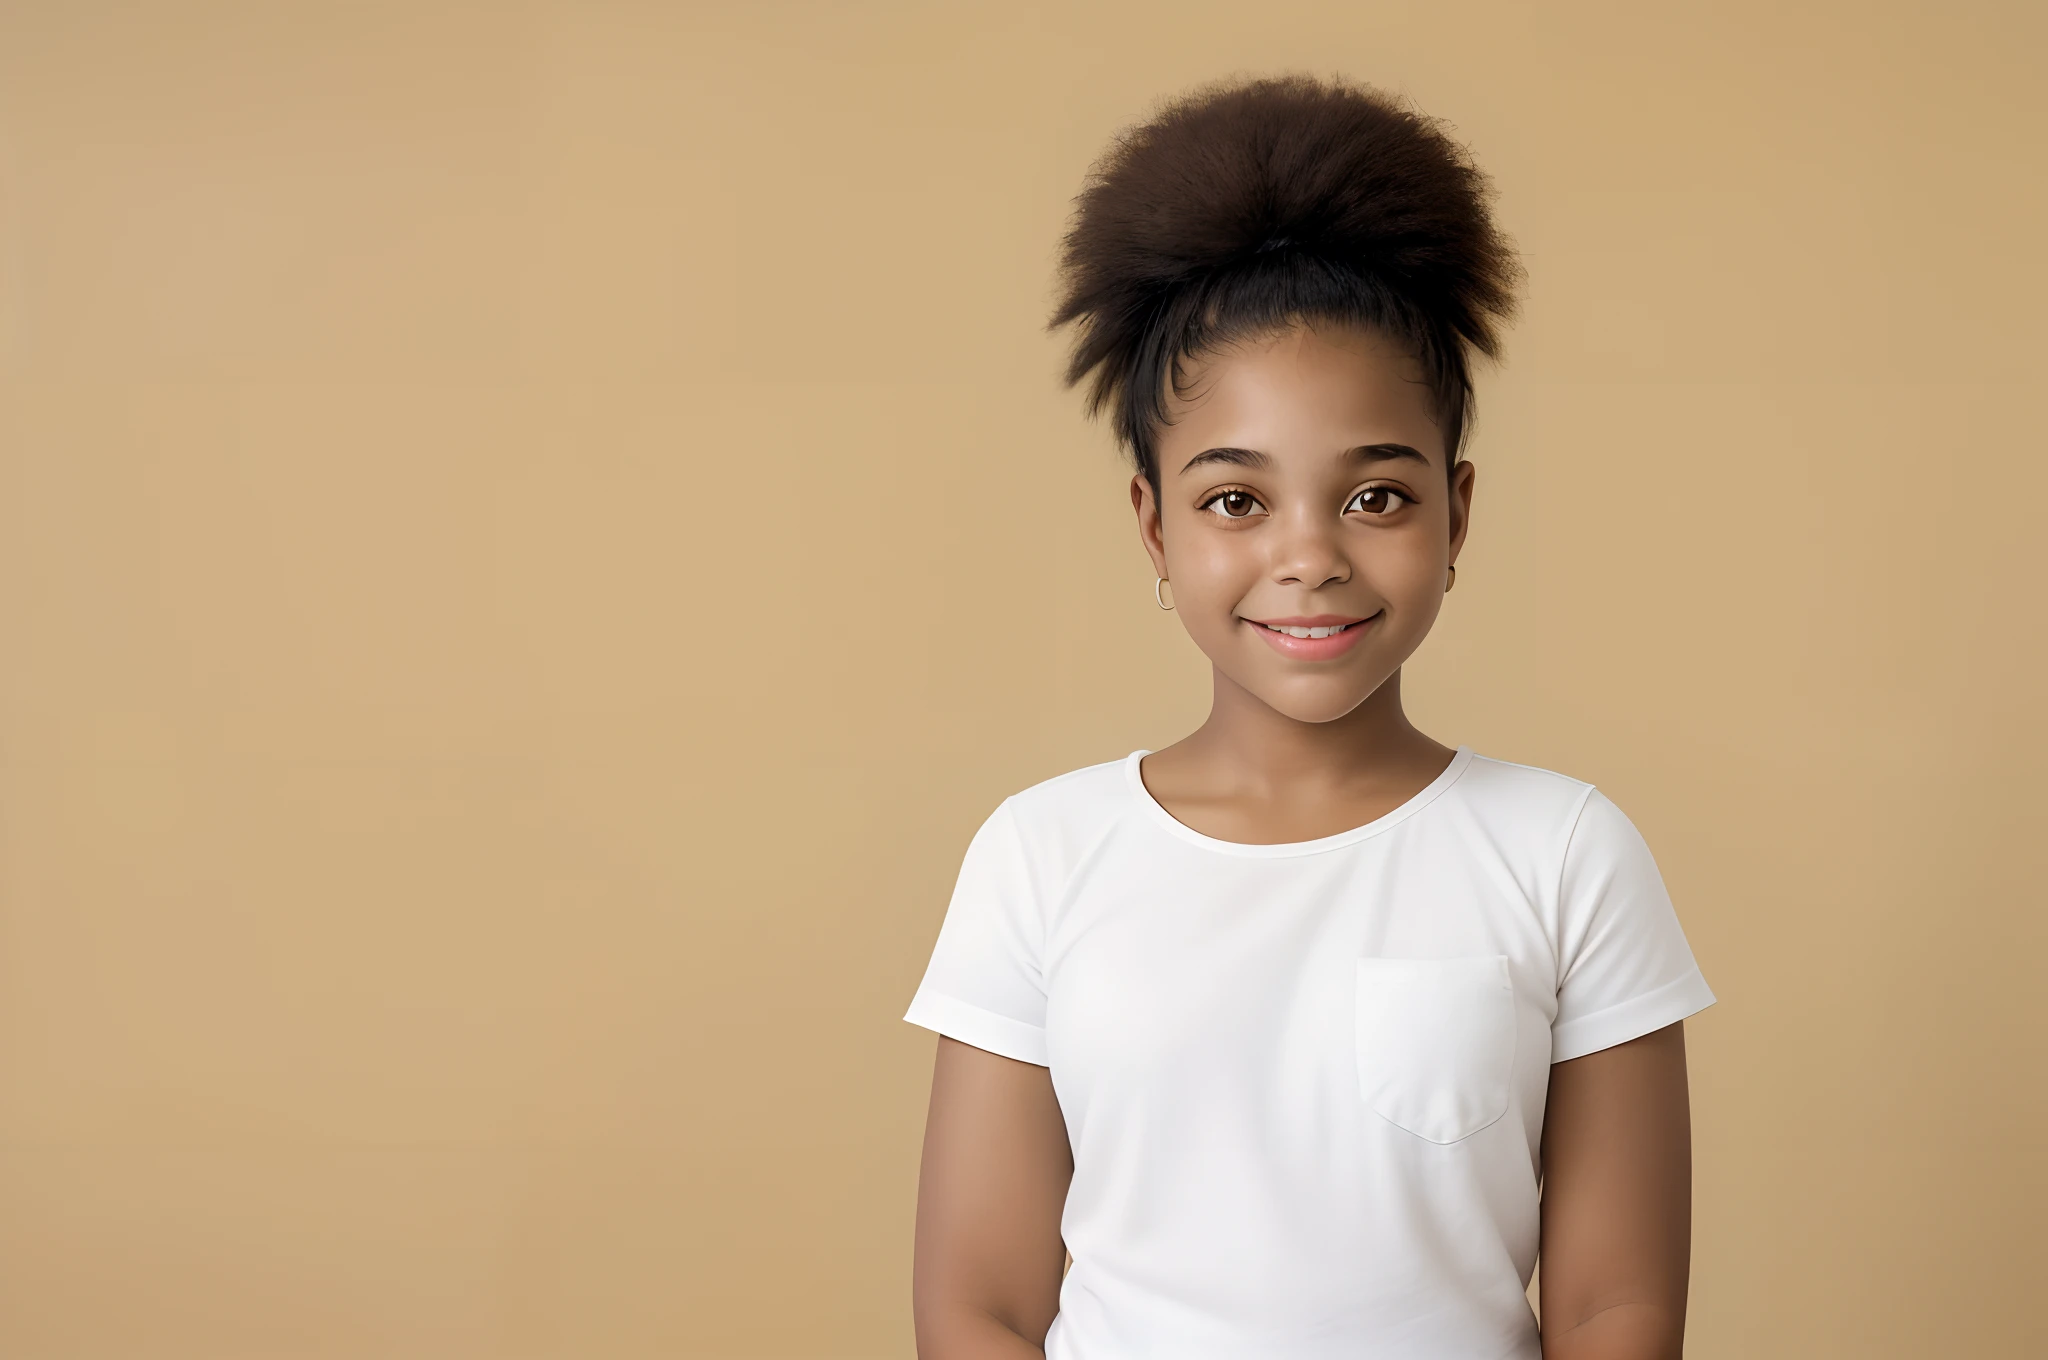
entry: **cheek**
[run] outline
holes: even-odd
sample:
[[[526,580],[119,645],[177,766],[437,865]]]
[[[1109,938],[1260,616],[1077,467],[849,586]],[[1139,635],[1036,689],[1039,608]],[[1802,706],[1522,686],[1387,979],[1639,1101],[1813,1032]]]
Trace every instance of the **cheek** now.
[[[1448,528],[1439,509],[1438,514],[1416,517],[1404,524],[1370,533],[1360,545],[1356,558],[1376,589],[1389,599],[1411,602],[1441,594],[1448,563]]]
[[[1190,614],[1230,613],[1259,578],[1261,567],[1250,533],[1219,531],[1196,525],[1193,532],[1183,532],[1177,545],[1169,538],[1167,560],[1177,599],[1186,598]]]
[[[1437,550],[1433,542],[1419,539],[1413,542],[1388,543],[1380,545],[1384,550],[1371,556],[1371,577],[1379,591],[1390,598],[1411,601],[1438,593],[1444,573],[1445,554]]]

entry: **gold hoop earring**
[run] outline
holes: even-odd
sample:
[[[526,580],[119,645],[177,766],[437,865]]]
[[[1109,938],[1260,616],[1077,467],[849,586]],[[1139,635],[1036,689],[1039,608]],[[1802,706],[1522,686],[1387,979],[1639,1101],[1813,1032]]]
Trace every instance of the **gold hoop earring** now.
[[[1166,578],[1161,577],[1156,579],[1155,586],[1155,600],[1161,610],[1172,610],[1174,606],[1168,603],[1163,596],[1163,588],[1167,583]]]
[[[1448,573],[1446,589],[1447,594],[1455,585],[1455,566],[1453,565],[1448,568]]]

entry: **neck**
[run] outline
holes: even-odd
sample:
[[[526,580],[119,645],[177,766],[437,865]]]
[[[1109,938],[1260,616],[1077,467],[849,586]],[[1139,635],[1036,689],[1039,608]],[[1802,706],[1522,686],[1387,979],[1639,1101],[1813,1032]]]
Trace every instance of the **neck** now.
[[[1255,787],[1348,782],[1389,772],[1446,750],[1418,730],[1407,720],[1401,698],[1399,670],[1348,713],[1326,722],[1309,722],[1287,717],[1216,670],[1211,715],[1187,741],[1205,756],[1241,773],[1242,782]]]

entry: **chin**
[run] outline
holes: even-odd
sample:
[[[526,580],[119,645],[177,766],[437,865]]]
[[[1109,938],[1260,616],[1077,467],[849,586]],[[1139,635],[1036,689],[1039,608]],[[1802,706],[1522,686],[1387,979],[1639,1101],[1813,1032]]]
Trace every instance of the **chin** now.
[[[1282,690],[1277,692],[1259,693],[1259,697],[1270,707],[1288,718],[1305,723],[1325,723],[1344,717],[1370,696],[1371,691],[1344,690],[1339,692],[1321,691]]]

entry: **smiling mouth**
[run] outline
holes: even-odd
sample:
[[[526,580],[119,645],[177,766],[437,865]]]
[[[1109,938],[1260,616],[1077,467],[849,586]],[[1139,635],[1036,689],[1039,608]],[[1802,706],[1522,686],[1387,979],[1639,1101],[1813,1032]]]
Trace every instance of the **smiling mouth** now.
[[[1323,626],[1305,626],[1273,624],[1250,620],[1260,627],[1292,637],[1304,639],[1321,639],[1344,632],[1363,620],[1352,623]]]
[[[1365,618],[1350,618],[1331,614],[1307,616],[1268,621],[1246,618],[1242,621],[1257,630],[1265,643],[1283,656],[1302,661],[1330,661],[1348,653],[1372,624],[1384,616],[1383,610]]]

